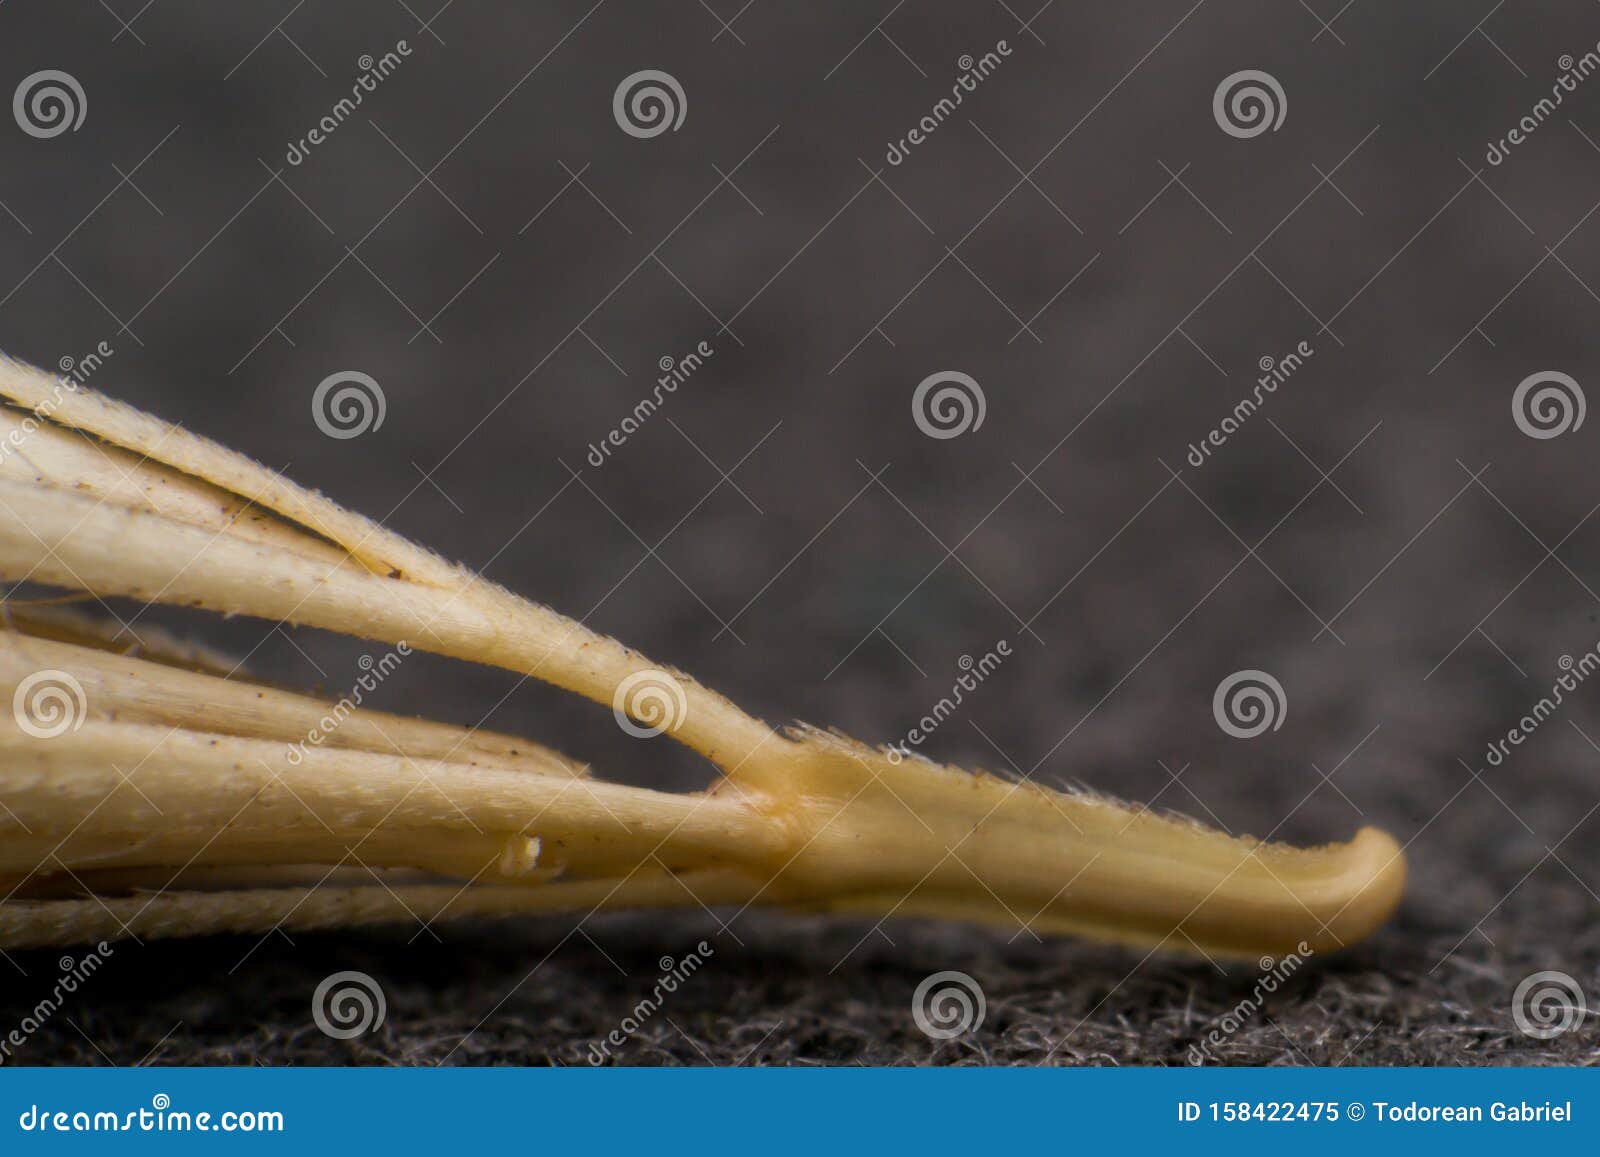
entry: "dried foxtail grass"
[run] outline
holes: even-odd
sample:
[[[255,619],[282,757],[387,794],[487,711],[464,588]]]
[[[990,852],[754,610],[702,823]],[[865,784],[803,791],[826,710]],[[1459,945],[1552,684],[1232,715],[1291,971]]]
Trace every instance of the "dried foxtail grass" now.
[[[1348,843],[1304,850],[1228,835],[1086,794],[1066,794],[897,756],[815,729],[774,730],[698,682],[474,574],[206,439],[13,361],[0,362],[0,576],[107,599],[116,596],[314,626],[532,675],[608,706],[628,686],[627,709],[713,762],[721,774],[705,793],[677,794],[606,783],[566,756],[516,738],[354,709],[314,745],[304,742],[332,705],[239,677],[203,651],[158,637],[139,649],[81,617],[14,607],[0,635],[0,690],[15,708],[0,719],[0,947],[115,939],[628,908],[768,905],[828,912],[946,917],[1236,956],[1339,947],[1368,935],[1391,913],[1403,889],[1403,855],[1389,835],[1364,828]]]

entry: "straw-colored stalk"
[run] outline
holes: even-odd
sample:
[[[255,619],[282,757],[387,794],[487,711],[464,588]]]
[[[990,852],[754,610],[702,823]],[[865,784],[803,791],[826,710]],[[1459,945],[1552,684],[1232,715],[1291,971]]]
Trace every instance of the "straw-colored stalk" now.
[[[144,643],[68,615],[12,607],[0,636],[0,691],[15,709],[0,713],[0,947],[107,939],[628,908],[770,905],[837,913],[947,917],[1232,956],[1339,947],[1368,935],[1396,906],[1405,876],[1401,851],[1387,834],[1364,828],[1348,843],[1304,850],[1228,835],[1084,793],[1067,794],[936,765],[807,728],[777,732],[709,689],[545,607],[528,602],[214,443],[27,366],[0,361],[0,579],[321,627],[530,675],[624,711],[704,755],[721,773],[706,793],[676,794],[603,783],[567,757],[522,740],[332,704],[244,679],[204,653],[150,635]]]

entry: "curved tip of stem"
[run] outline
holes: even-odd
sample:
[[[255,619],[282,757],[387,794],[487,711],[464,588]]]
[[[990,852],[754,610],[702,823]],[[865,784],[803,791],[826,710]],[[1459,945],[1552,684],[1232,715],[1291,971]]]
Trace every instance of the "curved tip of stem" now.
[[[824,898],[831,909],[968,919],[1043,932],[1067,932],[1143,947],[1239,958],[1302,956],[1343,949],[1375,932],[1399,904],[1407,875],[1402,847],[1386,832],[1366,826],[1347,842],[1305,848],[1238,836],[1085,793],[1064,794],[908,760],[897,764],[884,754],[829,735],[811,732],[754,770],[756,787],[786,790],[772,801],[789,822],[797,845],[781,866],[784,891],[805,902]]]
[[[1308,897],[1309,915],[1318,922],[1317,935],[1305,937],[1317,950],[1331,950],[1350,945],[1369,936],[1390,918],[1402,899],[1407,873],[1403,849],[1390,833],[1374,827],[1362,827],[1348,843],[1330,848],[1332,875]]]
[[[1375,827],[1362,827],[1348,842],[1304,849],[1280,844],[1257,844],[1229,866],[1225,859],[1193,874],[1200,883],[1220,868],[1222,876],[1186,914],[1165,943],[1179,950],[1190,946],[1225,956],[1308,956],[1344,950],[1372,935],[1390,918],[1404,894],[1406,867],[1402,846],[1388,833]]]

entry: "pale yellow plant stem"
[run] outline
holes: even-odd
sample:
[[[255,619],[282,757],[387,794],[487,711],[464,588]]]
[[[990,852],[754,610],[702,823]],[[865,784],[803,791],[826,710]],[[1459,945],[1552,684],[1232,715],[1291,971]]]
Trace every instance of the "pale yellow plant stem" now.
[[[328,704],[222,675],[213,664],[117,655],[112,641],[18,617],[0,647],[0,686],[20,692],[38,667],[73,673],[88,705],[73,729],[46,739],[0,722],[0,864],[13,873],[10,897],[0,904],[0,945],[362,923],[398,919],[595,910],[630,906],[771,905],[873,915],[931,915],[1230,955],[1337,948],[1372,933],[1400,900],[1404,860],[1393,838],[1365,828],[1349,843],[1302,850],[1233,836],[1099,798],[968,774],[805,728],[778,733],[701,684],[544,607],[525,601],[211,442],[18,364],[0,360],[0,393],[37,414],[7,413],[0,431],[15,447],[0,456],[0,578],[309,625],[533,675],[608,706],[633,678],[668,682],[663,731],[710,759],[723,774],[706,794],[680,795],[597,782],[565,756],[515,740],[340,706],[338,727],[322,728]],[[273,871],[326,861],[341,871],[352,855],[363,865],[463,876],[508,855],[519,882],[360,888],[276,889]],[[49,863],[85,871],[89,898],[59,900]],[[98,891],[132,886],[176,862],[181,885],[146,896]],[[242,889],[199,891],[203,879],[258,882]],[[538,839],[538,869],[526,862],[526,839]]]

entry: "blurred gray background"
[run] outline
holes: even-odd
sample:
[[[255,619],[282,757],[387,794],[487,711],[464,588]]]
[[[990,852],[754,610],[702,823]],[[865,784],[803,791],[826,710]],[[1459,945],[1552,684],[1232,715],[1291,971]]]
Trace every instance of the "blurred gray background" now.
[[[880,743],[899,739],[1000,638],[1015,654],[923,748],[935,758],[1104,791],[1242,831],[1317,844],[1375,823],[1407,842],[1413,876],[1402,914],[1369,944],[1307,970],[1217,1053],[1245,1063],[1584,1063],[1597,1055],[1594,1019],[1546,1042],[1515,1030],[1511,990],[1538,969],[1567,972],[1600,1003],[1600,687],[1584,687],[1497,768],[1484,754],[1600,637],[1599,420],[1535,439],[1513,420],[1517,384],[1551,370],[1593,389],[1600,292],[1600,78],[1578,83],[1546,117],[1533,109],[1600,39],[1600,10],[1590,3],[1133,3],[1102,11],[1056,2],[785,4],[777,0],[496,4],[403,0],[223,6],[168,0],[0,6],[0,96],[47,68],[77,80],[87,109],[79,128],[41,139],[0,117],[0,348],[44,366],[112,346],[93,384],[227,443],[511,587],[689,671],[775,723],[800,718]],[[573,921],[131,946],[18,1055],[34,1063],[576,1063],[654,984],[657,959],[712,936],[716,958],[622,1053],[632,1063],[1173,1063],[1254,984],[1256,970],[964,928],[743,915],[726,931],[701,916]],[[418,657],[384,685],[384,707],[537,736],[626,781],[697,788],[708,769],[665,743],[630,740],[603,709],[490,670]],[[343,693],[366,646],[340,637],[154,611],[149,617],[243,655],[258,675]],[[346,1045],[311,1026],[311,988],[343,967],[372,972],[389,997],[384,1029]],[[909,1016],[916,983],[943,968],[971,973],[989,1001],[983,1027],[953,1041],[929,1041]],[[1213,718],[1213,691],[1244,668],[1272,673],[1287,699],[1280,728],[1241,741]],[[646,139],[623,132],[612,112],[617,85],[646,68],[675,77],[686,98],[682,126]],[[331,373],[372,376],[387,401],[383,425],[342,441],[319,432],[311,396]],[[936,440],[913,420],[913,390],[941,370],[971,374],[987,403],[982,426]],[[1270,73],[1285,94],[1278,128],[1241,138],[1218,125],[1212,94],[1243,69]],[[587,455],[652,390],[659,362],[703,343],[715,352],[600,468]],[[1305,341],[1314,353],[1201,467],[1185,459],[1276,359]],[[1000,40],[1010,53],[901,164],[885,155]],[[286,154],[400,40],[410,54],[298,165]],[[15,1022],[56,975],[53,952],[0,962],[3,1023]],[[1487,148],[1532,115],[1542,121],[1496,165]]]

